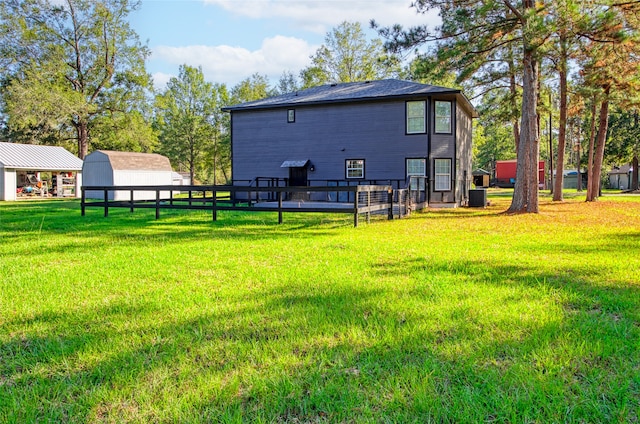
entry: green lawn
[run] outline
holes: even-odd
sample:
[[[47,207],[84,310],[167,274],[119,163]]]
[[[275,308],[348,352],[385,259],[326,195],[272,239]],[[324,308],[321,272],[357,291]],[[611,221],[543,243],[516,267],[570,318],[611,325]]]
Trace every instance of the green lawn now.
[[[98,208],[81,218],[78,201],[0,202],[0,422],[359,422],[510,422],[638,423],[640,413],[640,197],[612,196],[587,205],[579,192],[557,205],[542,197],[540,215],[504,215],[510,197],[491,192],[492,206],[486,209],[431,210],[394,222],[378,219],[354,229],[350,215],[286,214],[280,226],[275,213],[220,213],[216,223],[206,211],[164,211],[156,222],[153,210],[112,209],[107,219]]]

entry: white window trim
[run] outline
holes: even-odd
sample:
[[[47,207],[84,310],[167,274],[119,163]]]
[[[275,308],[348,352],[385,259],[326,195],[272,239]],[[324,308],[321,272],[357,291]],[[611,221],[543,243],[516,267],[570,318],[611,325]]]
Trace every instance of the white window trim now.
[[[453,114],[453,102],[445,100],[436,100],[434,103],[434,132],[438,134],[452,134]],[[447,131],[442,130],[438,130],[438,119],[440,117],[437,115],[438,111],[437,103],[447,103],[449,106],[449,115],[447,116],[449,123]]]
[[[422,134],[426,133],[426,124],[427,106],[426,101],[407,101],[405,106],[406,122],[406,134]],[[420,103],[422,104],[423,113],[422,116],[409,116],[409,104]],[[410,125],[409,123],[411,118],[418,119],[416,118],[421,118],[422,125],[420,130],[410,130]]]
[[[427,167],[427,162],[426,158],[407,158],[406,161],[406,169],[407,177],[414,176],[426,177]],[[423,171],[421,174],[415,173],[410,172],[409,167],[409,161],[421,161],[423,164]],[[418,189],[422,190],[426,187],[424,187],[424,183],[421,183],[419,187],[410,186],[412,190]]]
[[[365,160],[363,159],[349,159],[345,160],[345,177],[348,179],[363,179],[365,175]],[[355,171],[357,170],[361,171],[361,176],[351,176],[349,175],[350,171]],[[351,162],[360,162],[362,166],[355,167],[357,166],[351,166],[349,165],[353,163]]]
[[[452,160],[449,158],[440,158],[438,159],[434,159],[434,191],[451,191],[452,189],[451,185],[452,167]],[[437,165],[439,161],[444,161],[448,162],[448,172],[446,173],[438,172],[438,167]],[[446,181],[446,186],[439,186],[440,181]],[[439,177],[446,177],[446,179],[438,178]]]

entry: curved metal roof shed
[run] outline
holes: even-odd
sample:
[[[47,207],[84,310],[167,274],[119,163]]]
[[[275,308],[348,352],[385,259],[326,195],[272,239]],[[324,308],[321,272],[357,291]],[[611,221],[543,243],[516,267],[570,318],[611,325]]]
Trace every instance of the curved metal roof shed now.
[[[54,146],[23,144],[4,142],[0,142],[0,200],[10,201],[17,199],[17,193],[21,188],[20,179],[27,175],[38,175],[42,172],[50,172],[56,181],[58,189],[56,195],[60,197],[67,196],[80,197],[80,187],[82,183],[82,172],[83,161],[62,147]],[[63,179],[65,188],[63,190]]]

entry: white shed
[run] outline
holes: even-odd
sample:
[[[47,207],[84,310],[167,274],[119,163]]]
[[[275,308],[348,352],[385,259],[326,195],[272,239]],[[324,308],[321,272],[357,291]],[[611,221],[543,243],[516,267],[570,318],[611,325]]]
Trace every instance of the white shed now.
[[[168,158],[158,154],[97,150],[85,157],[83,168],[83,178],[85,186],[116,186],[173,185],[173,178],[171,165]],[[134,200],[154,200],[156,196],[156,191],[137,191],[134,195]],[[130,200],[130,191],[124,191],[109,192],[109,200]],[[104,191],[86,191],[85,198],[104,199]],[[161,197],[169,197],[169,192],[162,192]]]
[[[54,146],[23,144],[4,142],[0,142],[0,200],[9,201],[24,197],[80,197],[81,193],[80,188],[82,184],[82,160],[77,157],[62,147]]]
[[[631,165],[627,164],[628,165],[616,166],[608,173],[609,185],[610,188],[624,190],[629,190],[633,181],[633,169]]]

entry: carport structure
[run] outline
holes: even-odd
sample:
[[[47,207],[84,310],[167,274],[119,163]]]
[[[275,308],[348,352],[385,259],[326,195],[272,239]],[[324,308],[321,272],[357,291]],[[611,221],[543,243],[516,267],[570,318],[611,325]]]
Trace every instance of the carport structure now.
[[[0,201],[8,201],[17,200],[21,195],[28,194],[34,197],[81,197],[82,169],[83,161],[62,147],[0,142]]]

